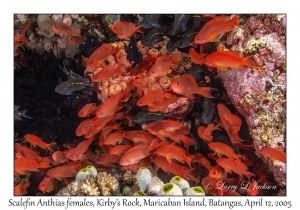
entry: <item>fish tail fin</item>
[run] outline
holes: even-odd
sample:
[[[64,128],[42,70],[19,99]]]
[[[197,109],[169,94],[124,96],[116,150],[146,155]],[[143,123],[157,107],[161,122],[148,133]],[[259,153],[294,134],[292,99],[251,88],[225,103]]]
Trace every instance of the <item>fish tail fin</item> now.
[[[190,138],[184,135],[185,137],[181,140],[184,142],[186,149],[186,153],[189,154],[188,149],[189,151],[189,147],[195,144],[194,141]]]
[[[240,26],[239,21],[239,17],[237,14],[235,17],[230,20],[230,23],[235,26]]]
[[[26,108],[25,110],[21,112],[21,116],[29,119],[34,119],[26,115],[26,113],[28,110]]]
[[[180,63],[181,59],[182,61],[181,54],[177,54],[171,58],[171,60],[173,64],[177,64]]]
[[[253,58],[255,56],[253,55],[249,56],[248,56],[244,58],[243,57],[243,61],[244,65],[245,65],[251,68],[257,68],[258,67],[255,62]]]
[[[46,148],[52,152],[55,152],[52,150],[52,146],[57,143],[49,143],[51,144],[46,144]]]
[[[211,95],[211,92],[215,90],[217,91],[217,89],[208,87],[199,87],[198,90],[197,94],[198,92],[198,94],[208,98],[215,98],[215,97]]]
[[[46,161],[44,162],[42,162],[38,164],[38,168],[50,168],[51,167],[51,163]]]
[[[246,158],[242,155],[234,154],[235,155],[231,156],[237,160],[240,160],[241,161],[245,159]]]
[[[190,168],[192,168],[191,163],[194,157],[192,156],[187,155],[185,159],[186,163],[188,164]]]

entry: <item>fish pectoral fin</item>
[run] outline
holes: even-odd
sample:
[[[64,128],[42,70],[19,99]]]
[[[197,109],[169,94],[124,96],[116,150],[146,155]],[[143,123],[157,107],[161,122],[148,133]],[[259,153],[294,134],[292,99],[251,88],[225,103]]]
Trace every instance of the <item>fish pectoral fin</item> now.
[[[220,70],[228,72],[229,70],[229,69],[225,67],[217,66],[217,69]]]
[[[166,158],[169,163],[171,164],[172,162],[171,158],[167,158],[169,157]]]
[[[217,152],[216,153],[219,158],[222,158],[222,154]]]

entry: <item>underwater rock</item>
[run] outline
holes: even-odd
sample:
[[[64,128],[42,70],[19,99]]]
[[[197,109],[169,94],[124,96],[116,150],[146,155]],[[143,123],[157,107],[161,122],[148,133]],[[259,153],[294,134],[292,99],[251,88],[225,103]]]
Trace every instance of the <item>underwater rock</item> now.
[[[285,34],[286,28],[285,22],[285,17],[279,19],[275,13],[274,15],[253,15],[248,18],[245,24],[231,32],[228,36],[225,44],[233,45],[229,50],[242,51],[245,55],[254,54],[254,59],[260,68],[254,69],[248,67],[241,69],[233,69],[228,72],[221,72],[220,75],[229,96],[239,113],[244,116],[252,135],[254,147],[256,151],[266,146],[270,146],[285,151],[286,138],[285,134],[286,128],[286,38]],[[281,187],[286,185],[286,175],[285,164],[279,164],[262,156],[257,153],[268,166],[269,170],[273,173],[275,179]]]

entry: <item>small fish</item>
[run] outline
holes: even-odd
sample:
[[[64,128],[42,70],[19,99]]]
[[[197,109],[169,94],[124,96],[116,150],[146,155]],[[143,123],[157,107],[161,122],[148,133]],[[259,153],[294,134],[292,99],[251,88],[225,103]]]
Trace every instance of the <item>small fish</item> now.
[[[153,141],[154,137],[148,132],[139,130],[135,130],[133,131],[125,131],[122,136],[127,139],[135,143],[135,144],[140,143],[144,143],[149,144]]]
[[[174,18],[174,20],[172,28],[168,33],[169,36],[177,36],[186,29],[189,18],[190,15],[182,14],[176,14]]]
[[[79,47],[79,45],[81,45],[86,39],[85,37],[79,36],[70,36],[72,37],[68,37],[67,40],[69,43],[77,47]]]
[[[82,107],[78,113],[78,116],[81,117],[88,117],[95,113],[99,107],[98,107],[96,103],[89,103],[91,104],[87,104],[83,107]]]
[[[254,60],[253,59],[253,55],[246,57],[241,57],[238,52],[230,51],[218,51],[207,55],[204,59],[204,64],[211,67],[214,67],[220,70],[227,71],[228,71],[228,68],[244,68],[247,66],[251,68],[256,68],[257,66]]]
[[[195,78],[189,75],[185,74],[174,79],[171,83],[171,87],[173,90],[175,92],[179,94],[185,95],[189,97],[193,98],[193,94],[197,94],[210,98],[214,98],[211,94],[212,90],[213,91],[218,89],[207,87],[199,87],[194,79]]]
[[[15,171],[20,174],[25,175],[30,173],[28,172],[39,172],[39,168],[50,168],[51,166],[50,162],[46,161],[47,162],[41,162],[39,163],[34,160],[26,158],[19,158],[14,160],[14,171]]]
[[[109,151],[109,153],[114,155],[121,156],[125,154],[131,147],[132,149],[132,145],[119,145],[112,147]]]
[[[83,141],[79,143],[73,152],[71,158],[68,158],[74,161],[79,160],[85,159],[87,157],[83,155],[88,149],[90,145],[93,141],[93,138],[92,138],[88,140],[83,140]]]
[[[193,158],[192,162],[196,162],[205,168],[209,171],[213,167],[210,163],[210,162],[206,157],[199,153],[195,153],[197,154],[193,155],[192,154]]]
[[[129,22],[118,22],[116,23],[111,25],[111,27],[110,27],[113,32],[116,33],[118,38],[121,39],[126,39],[130,37],[135,35],[136,32],[143,33],[143,32],[140,28],[143,26],[139,25],[141,26],[136,26],[136,24]]]
[[[45,177],[40,183],[39,185],[39,189],[44,193],[42,194],[48,193],[53,191],[54,187],[54,183],[53,179],[49,177]]]
[[[192,157],[186,154],[185,150],[181,147],[177,146],[173,143],[172,144],[168,144],[164,143],[164,144],[153,151],[155,154],[166,157],[167,161],[171,163],[172,161],[172,159],[174,159],[183,164],[187,163],[189,166],[191,168]]]
[[[202,122],[206,125],[210,123],[212,123],[214,116],[216,112],[215,105],[216,107],[216,103],[214,103],[213,104],[212,99],[208,98],[203,98],[201,105],[201,107],[204,109],[201,112],[201,122]]]
[[[125,138],[121,135],[123,135],[123,131],[116,131],[116,132],[109,134],[105,140],[104,141],[104,145],[111,145],[115,146],[118,142],[120,142]]]
[[[27,119],[32,119],[32,118],[26,115],[27,109],[26,109],[22,111],[17,110],[21,107],[19,106],[14,105],[14,120],[22,120],[22,117],[29,118]]]
[[[273,160],[277,160],[281,162],[286,164],[286,153],[276,148],[270,147],[265,147],[261,148],[258,152],[265,157],[269,158]]]
[[[78,172],[81,169],[77,169],[77,165],[75,164],[71,165],[66,165],[54,167],[48,170],[46,174],[47,174],[48,177],[54,178],[60,181],[62,181],[62,178],[73,177],[75,177]]]
[[[143,59],[143,55],[140,50],[137,46],[136,40],[135,38],[131,38],[130,42],[128,46],[126,45],[124,45],[124,48],[127,55],[126,57],[128,61],[131,61],[135,63],[133,64],[140,64]]]
[[[111,154],[109,153],[105,153],[107,154],[102,154],[98,156],[95,160],[95,163],[101,165],[110,167],[114,167],[119,164],[120,158],[118,155]]]
[[[210,124],[209,123],[207,127],[203,126],[199,126],[197,130],[199,136],[206,141],[207,141],[211,142],[213,137],[212,135],[212,131],[216,130],[220,130],[220,131],[222,130],[218,127],[221,125],[216,125],[215,127],[213,123]]]
[[[47,149],[53,152],[52,148],[51,150],[51,145],[56,143],[47,144],[43,142],[40,138],[32,134],[28,134],[23,137],[27,140],[25,141],[28,141],[31,145],[35,146],[38,146],[44,149]]]
[[[157,58],[154,64],[153,64],[148,72],[148,75],[151,77],[159,77],[167,75],[167,74],[172,72],[172,70],[170,69],[172,65],[178,64],[181,60],[181,55],[179,54],[176,55],[171,58],[170,58],[168,54],[166,54]]]
[[[30,185],[30,182],[25,182],[27,183],[21,182],[19,184],[14,187],[14,196],[19,196],[28,194],[27,193],[27,189]]]
[[[146,47],[151,47],[156,44],[162,41],[163,41],[163,36],[165,35],[163,30],[160,28],[155,27],[153,28],[142,38],[141,43]]]
[[[179,43],[177,47],[180,48],[185,48],[189,47],[194,38],[198,32],[198,30],[194,29],[190,29],[190,30],[183,32],[183,34],[181,36]]]
[[[121,44],[115,44],[117,45],[109,44],[102,44],[101,47],[97,48],[98,49],[94,51],[87,60],[86,62],[87,70],[88,72],[92,72],[97,68],[99,67],[101,63],[105,61],[105,59],[109,57],[110,55],[115,54],[120,51],[123,47],[123,45]]]
[[[156,27],[160,28],[159,24],[158,24],[160,16],[159,14],[146,14],[143,19],[141,23],[141,26],[144,28],[149,28]]]
[[[213,167],[209,170],[209,175],[208,173],[209,177],[211,177],[216,178],[220,180],[224,180],[227,179],[227,171],[226,173],[225,169],[218,165],[217,165]]]
[[[230,173],[233,171],[239,175],[241,181],[243,177],[244,174],[250,181],[251,176],[252,177],[256,175],[248,171],[248,167],[244,164],[238,160],[231,158],[220,158],[215,161],[228,172]]]
[[[156,121],[159,121],[167,117],[167,115],[162,112],[154,112],[141,111],[139,112],[133,116],[133,122],[140,124],[144,123],[148,123]]]
[[[233,158],[237,160],[241,160],[245,157],[244,156],[236,154],[235,155],[234,149],[226,144],[219,142],[210,142],[208,145],[208,147],[212,150],[220,157],[222,155],[224,155],[228,157],[229,158]]]
[[[50,157],[42,157],[37,154],[34,150],[27,148],[18,143],[15,143],[15,149],[16,151],[15,156],[18,158],[26,158],[34,160],[38,162],[46,162],[46,161],[50,162],[52,160],[48,158]]]
[[[32,23],[29,19],[24,25],[21,33],[19,36],[14,36],[14,48],[17,48],[18,46],[29,42],[29,39],[26,38],[26,33],[27,31],[30,27]]]
[[[169,119],[167,120],[162,120],[154,122],[147,124],[146,129],[151,133],[154,135],[157,135],[159,130],[172,131],[176,131],[176,130],[183,133],[184,134],[189,134],[189,130],[187,126],[183,125],[181,122],[173,120],[169,120]]]
[[[148,111],[152,112],[163,111],[164,111],[167,106],[176,102],[181,97],[170,93],[164,93],[164,97],[159,100],[153,102],[149,104],[148,105]]]
[[[54,91],[59,94],[64,95],[70,95],[77,91],[82,90],[87,87],[87,86],[92,85],[87,78],[77,78],[75,79],[71,79],[61,83],[62,84],[57,85]]]
[[[142,159],[150,155],[152,150],[153,150],[158,147],[163,143],[161,142],[160,142],[156,139],[149,145],[145,143],[141,143],[128,150],[121,158],[119,164],[123,166],[135,164],[139,162]]]
[[[227,133],[231,135],[236,133],[239,131],[242,124],[242,123],[241,119],[237,116],[233,114],[231,114],[230,110],[225,106],[223,104],[219,104],[218,103],[217,108],[220,118],[220,123],[223,128],[227,131]]]
[[[67,70],[64,64],[63,67],[59,66],[60,69],[66,74],[67,74],[69,80],[72,79],[74,79],[83,78],[83,77],[79,75],[74,72],[70,71],[72,70]]]
[[[197,64],[203,64],[204,62],[204,58],[205,58],[207,54],[198,54],[195,50],[194,48],[190,48],[189,53],[189,55],[192,61]]]
[[[97,37],[93,36],[90,36],[85,40],[78,46],[78,50],[79,54],[80,54],[87,58],[98,48],[103,44],[103,42],[99,42]]]
[[[80,136],[85,135],[88,131],[88,130],[94,126],[94,120],[90,118],[89,118],[85,120],[80,123],[76,130],[76,136]]]
[[[117,74],[120,74],[125,72],[125,66],[123,65],[118,65],[118,63],[114,64],[116,65],[108,65],[103,68],[92,77],[92,82],[101,82],[110,78]]]
[[[65,36],[67,37],[79,35],[81,32],[81,30],[79,29],[74,30],[70,28],[70,26],[65,23],[61,22],[54,22],[51,26],[51,28],[55,33],[56,34],[62,37]]]
[[[234,26],[239,26],[239,16],[235,16],[231,21],[229,16],[221,15],[213,19],[208,21],[194,38],[194,43],[199,44],[203,44],[207,42],[218,42],[220,41],[218,37],[220,35],[227,32],[234,30]]]
[[[184,74],[187,74],[193,76],[196,82],[197,83],[204,78],[205,69],[205,65],[196,65],[194,66],[188,70],[184,72],[186,73]]]
[[[166,49],[168,52],[172,52],[177,48],[181,41],[181,36],[175,36],[171,37],[168,41],[167,46],[166,44]]]
[[[127,90],[123,92],[120,92],[112,96],[106,100],[104,104],[102,104],[96,112],[96,117],[99,118],[103,118],[103,117],[111,115],[123,108],[123,106],[121,103],[131,97],[130,89]]]
[[[147,93],[139,99],[137,100],[136,105],[139,106],[145,106],[157,100],[158,100],[164,96],[164,92],[161,88],[157,88],[159,89],[152,90]]]
[[[55,162],[63,164],[64,163],[68,162],[68,160],[65,156],[63,152],[59,151],[55,151],[57,152],[52,153],[52,158]]]

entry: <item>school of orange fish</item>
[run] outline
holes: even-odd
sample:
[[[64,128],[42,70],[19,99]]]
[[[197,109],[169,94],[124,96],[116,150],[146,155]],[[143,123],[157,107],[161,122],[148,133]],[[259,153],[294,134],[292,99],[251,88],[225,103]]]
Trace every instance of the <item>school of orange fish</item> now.
[[[124,49],[124,42],[102,44],[86,61],[86,70],[91,77],[91,81],[98,83],[118,75],[127,76],[131,78],[114,93],[105,97],[104,103],[98,106],[94,103],[87,104],[79,111],[78,116],[87,118],[81,122],[76,131],[76,136],[84,136],[85,140],[76,145],[69,145],[65,151],[54,151],[55,143],[46,144],[37,136],[30,134],[24,136],[25,140],[30,143],[33,147],[37,146],[50,152],[51,156],[41,157],[34,150],[17,143],[15,145],[15,154],[14,169],[15,173],[25,175],[38,172],[42,169],[47,171],[44,179],[39,185],[39,189],[44,193],[52,192],[55,187],[53,178],[61,181],[71,177],[75,177],[78,171],[88,165],[92,165],[101,170],[100,166],[113,167],[120,164],[125,170],[137,171],[140,167],[154,164],[156,169],[160,168],[164,171],[177,175],[202,185],[208,195],[241,195],[237,192],[228,189],[212,188],[205,187],[211,182],[218,186],[220,182],[238,185],[244,178],[251,183],[243,194],[250,195],[263,195],[262,191],[253,187],[254,182],[267,183],[265,171],[254,153],[253,146],[244,144],[238,133],[243,121],[236,115],[232,114],[226,106],[222,104],[216,105],[220,120],[219,124],[210,124],[206,127],[200,125],[197,130],[201,140],[206,141],[211,152],[208,158],[199,153],[189,154],[189,148],[195,144],[189,136],[189,128],[179,121],[167,119],[146,124],[146,130],[134,130],[128,131],[122,130],[121,124],[117,124],[115,120],[126,120],[127,124],[132,124],[131,117],[124,112],[119,112],[131,98],[134,89],[140,96],[136,103],[137,106],[148,106],[148,111],[153,112],[160,111],[164,112],[167,106],[176,103],[180,98],[193,99],[196,94],[206,97],[213,98],[212,92],[218,90],[208,87],[199,87],[194,78],[184,73],[180,75],[173,74],[171,67],[181,62],[181,53],[149,56],[149,52],[144,52],[143,61],[132,70],[126,59],[126,54],[118,58],[116,54]],[[220,71],[227,71],[231,68],[240,68],[246,66],[253,68],[257,67],[251,56],[243,57],[238,52],[226,51],[219,51],[209,54],[202,51],[198,54],[192,47],[189,52],[189,56],[194,63],[207,65],[211,69],[216,68]],[[219,41],[219,35],[229,32],[239,25],[239,16],[230,19],[230,16],[221,15],[215,17],[206,23],[196,36],[193,44],[202,44]],[[127,39],[141,32],[141,27],[129,22],[119,22],[111,25],[111,30],[121,39]],[[73,30],[64,23],[51,25],[57,35],[69,37],[67,41],[74,42],[75,46],[83,40],[78,34],[78,30]],[[170,87],[164,88],[158,85],[145,91],[146,80],[140,78],[150,77],[156,80],[167,75],[173,76]],[[243,151],[243,155],[235,153],[234,149],[226,144],[214,141],[212,132],[222,129],[226,130],[231,143]],[[286,164],[286,153],[271,147],[264,147],[258,152],[264,156]],[[30,182],[20,182],[14,189],[15,195],[26,195]],[[15,37],[15,43],[26,43],[25,33],[31,22],[27,23],[20,37]],[[104,154],[94,154],[88,149],[95,140]],[[208,175],[199,180],[194,173],[195,169],[206,170]],[[248,166],[253,166],[253,173],[248,171]],[[108,63],[107,58],[113,59],[115,62]],[[141,51],[145,50],[143,46],[139,46]]]

